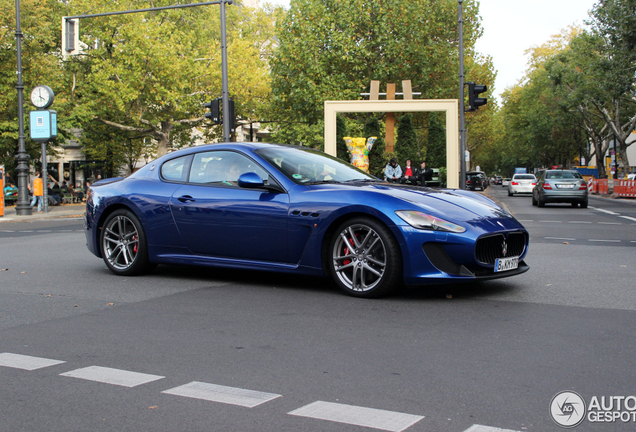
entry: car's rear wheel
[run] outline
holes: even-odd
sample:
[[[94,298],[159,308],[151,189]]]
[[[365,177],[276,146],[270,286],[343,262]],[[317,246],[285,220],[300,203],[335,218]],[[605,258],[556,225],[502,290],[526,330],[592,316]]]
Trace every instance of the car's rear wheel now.
[[[538,207],[545,207],[545,201],[541,199],[540,195],[538,198],[538,203],[537,201]]]
[[[533,192],[532,199],[532,204],[533,206],[537,206],[537,204],[538,204],[536,199],[535,198],[534,194]]]
[[[369,218],[361,217],[348,220],[339,226],[332,237],[329,247],[329,269],[337,285],[347,294],[358,297],[373,298],[384,296],[398,289],[402,284],[402,261],[399,246],[392,234],[382,223]]]
[[[579,203],[577,202],[572,202],[571,205],[573,207],[577,207]]]
[[[508,190],[508,195],[509,197],[513,196],[513,193],[509,191]]]
[[[587,208],[588,206],[588,200],[587,200],[580,202],[580,207],[583,208]]]
[[[137,217],[129,210],[121,209],[115,211],[108,216],[102,228],[100,245],[103,259],[106,264],[112,272],[118,275],[129,276],[142,274],[149,270],[148,252],[146,236],[141,223]]]

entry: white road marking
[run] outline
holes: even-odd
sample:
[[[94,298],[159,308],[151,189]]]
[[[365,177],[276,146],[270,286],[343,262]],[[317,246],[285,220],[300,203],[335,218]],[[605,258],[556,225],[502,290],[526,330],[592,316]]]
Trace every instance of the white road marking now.
[[[219,385],[194,381],[190,383],[171,389],[163,391],[162,393],[222,403],[235,405],[252,408],[269,401],[282,396],[278,394],[268,393],[257,391]]]
[[[65,363],[65,361],[56,360],[10,353],[0,353],[0,366],[8,367],[26,370],[30,371],[55,365]]]
[[[77,378],[104,383],[128,387],[133,387],[144,384],[164,378],[163,376],[152,375],[104,367],[94,366],[83,368],[60,374],[62,376]]]
[[[622,218],[627,219],[633,221],[635,221],[636,223],[636,218],[635,218],[628,216],[619,216]]]
[[[573,238],[567,238],[549,237],[545,237],[545,239],[558,240],[574,241],[577,239]]]
[[[567,223],[574,224],[591,224],[594,222],[588,221],[570,221]]]
[[[603,209],[597,208],[593,208],[596,210],[605,213],[613,215],[617,215],[620,214],[612,211],[611,211]]]
[[[321,401],[317,401],[288,413],[288,414],[298,416],[313,418],[347,424],[372,428],[394,432],[399,432],[408,428],[423,419],[424,416],[413,415],[377,409]]]
[[[606,242],[619,243],[622,241],[620,240],[614,240],[596,239],[588,239],[588,241],[593,242]]]
[[[622,225],[622,223],[616,222],[598,222],[598,224],[609,225]]]
[[[558,221],[546,220],[540,220],[537,222],[544,223],[562,223],[562,221]]]
[[[474,424],[470,428],[465,430],[464,432],[519,432],[513,430],[497,428],[488,426],[478,425]]]

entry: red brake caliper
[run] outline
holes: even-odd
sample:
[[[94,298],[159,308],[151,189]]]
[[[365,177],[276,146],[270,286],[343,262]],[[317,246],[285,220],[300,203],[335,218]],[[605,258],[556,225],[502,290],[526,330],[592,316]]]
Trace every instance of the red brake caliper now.
[[[344,251],[344,255],[348,255],[349,253],[349,248],[347,247],[345,247]],[[345,260],[344,259],[343,264],[346,265],[352,262],[351,261],[351,260]],[[351,237],[349,240],[349,242],[354,248],[355,246],[355,245]]]

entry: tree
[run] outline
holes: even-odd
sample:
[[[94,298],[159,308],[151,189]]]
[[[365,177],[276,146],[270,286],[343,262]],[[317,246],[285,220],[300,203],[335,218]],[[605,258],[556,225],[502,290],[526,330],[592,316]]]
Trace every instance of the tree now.
[[[193,128],[205,128],[203,103],[221,94],[221,64],[219,12],[218,6],[202,7],[95,18],[81,21],[81,41],[87,44],[82,55],[65,62],[65,71],[74,78],[73,85],[65,88],[74,103],[75,114],[83,127],[88,127],[88,122],[98,122],[138,138],[147,138],[157,141],[157,155],[165,154],[169,149],[189,144]],[[231,95],[235,100],[237,117],[247,119],[253,119],[269,92],[267,60],[273,37],[273,13],[236,7],[227,7],[228,69]],[[79,0],[68,5],[67,15],[75,14],[88,9],[91,3],[87,0]],[[135,2],[118,2],[121,9],[139,9],[145,5]],[[173,4],[167,0],[151,3],[157,6]]]
[[[426,155],[427,167],[436,168],[446,167],[446,136],[445,129],[440,119],[441,115],[435,112],[431,112],[429,118],[428,137],[426,149]]]
[[[277,22],[280,45],[272,60],[272,105],[271,118],[280,122],[273,136],[278,140],[320,147],[322,143],[323,104],[325,100],[359,100],[361,93],[367,91],[371,80],[387,83],[410,79],[415,91],[422,91],[422,98],[455,98],[458,92],[456,75],[458,54],[457,21],[457,2],[453,0],[417,0],[398,2],[391,0],[292,0],[290,9],[285,18]],[[465,17],[465,44],[467,57],[474,56],[473,45],[481,31],[478,13],[478,1],[464,1]]]
[[[385,144],[381,128],[380,123],[377,117],[373,116],[366,121],[364,128],[364,137],[366,138],[376,136],[377,139],[369,155],[369,164],[370,162],[369,171],[370,173],[379,177],[383,177],[383,171],[390,158],[385,155]]]
[[[399,117],[397,132],[397,138],[395,144],[396,153],[400,156],[400,161],[405,162],[407,158],[411,160],[414,167],[421,158],[421,153],[418,147],[417,137],[412,122],[413,116],[411,113],[407,113]]]
[[[630,166],[627,154],[627,139],[636,128],[636,0],[601,0],[592,10],[592,33],[598,40],[598,49],[589,54],[595,55],[595,68],[599,73],[594,76],[599,80],[598,84],[604,93],[605,100],[600,100],[596,97],[593,102],[598,110],[602,115],[606,124],[619,144],[619,152],[625,168]]]
[[[58,67],[59,61],[58,43],[60,32],[59,22],[61,3],[54,0],[22,0],[20,6],[21,14],[23,82],[24,86],[24,107],[25,141],[26,149],[32,161],[40,159],[40,144],[34,142],[29,139],[28,122],[28,112],[34,109],[30,103],[30,92],[35,85],[46,84],[53,88],[56,94],[54,109],[64,106],[65,98],[58,90],[62,77]],[[18,148],[18,109],[16,83],[17,85],[17,54],[15,33],[16,29],[16,17],[15,4],[11,2],[3,2],[0,7],[0,165],[5,165],[7,173],[14,174],[16,162],[15,158]],[[65,118],[58,118],[60,140],[64,139],[66,129],[69,125]]]

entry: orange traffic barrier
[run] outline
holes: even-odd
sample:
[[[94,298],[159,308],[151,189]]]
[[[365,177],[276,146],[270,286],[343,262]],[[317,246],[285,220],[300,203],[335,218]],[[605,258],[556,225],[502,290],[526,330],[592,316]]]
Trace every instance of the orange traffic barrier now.
[[[614,195],[621,197],[628,197],[632,198],[636,197],[636,181],[632,180],[615,180]]]

